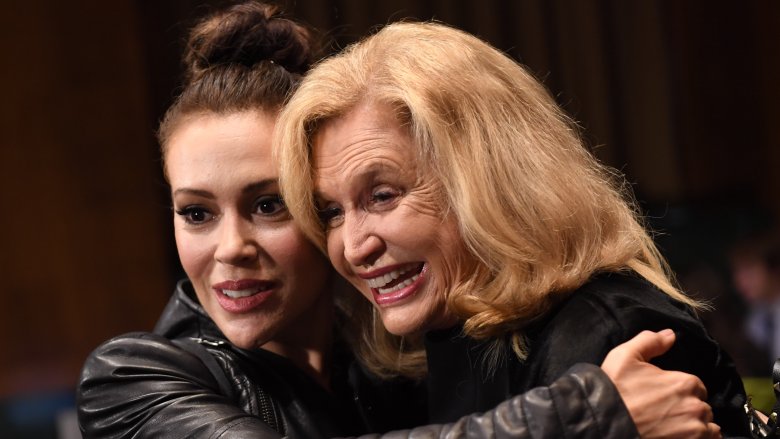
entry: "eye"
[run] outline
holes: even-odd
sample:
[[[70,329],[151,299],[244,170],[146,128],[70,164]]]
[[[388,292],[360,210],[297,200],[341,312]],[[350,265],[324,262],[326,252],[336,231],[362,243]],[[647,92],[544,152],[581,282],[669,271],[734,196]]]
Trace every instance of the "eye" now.
[[[202,224],[212,220],[214,215],[205,208],[201,206],[187,206],[174,212],[185,220],[185,222],[189,224],[196,225]]]
[[[343,221],[343,210],[339,207],[334,205],[330,205],[323,208],[318,208],[317,211],[318,218],[324,229],[329,229],[334,228],[340,225]]]
[[[370,204],[380,207],[393,204],[394,201],[401,195],[401,191],[391,187],[387,186],[381,186],[374,189],[371,193],[369,200]]]
[[[277,215],[282,212],[286,212],[286,207],[280,195],[268,195],[257,198],[254,208],[254,213],[269,216]]]

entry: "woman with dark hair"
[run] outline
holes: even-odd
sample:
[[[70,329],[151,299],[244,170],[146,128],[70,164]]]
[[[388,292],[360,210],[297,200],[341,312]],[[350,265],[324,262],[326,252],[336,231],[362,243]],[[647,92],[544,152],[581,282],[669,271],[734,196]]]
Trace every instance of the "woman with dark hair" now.
[[[79,421],[85,437],[162,437],[284,435],[299,437],[326,437],[363,433],[365,429],[347,386],[346,364],[339,349],[334,347],[334,296],[339,281],[325,258],[295,226],[278,194],[276,166],[271,158],[271,136],[280,107],[315,57],[314,39],[307,29],[281,15],[274,6],[248,1],[210,15],[192,29],[184,59],[187,69],[184,87],[163,118],[159,131],[165,175],[170,185],[176,245],[187,279],[180,282],[153,333],[132,333],[112,339],[93,352],[83,368],[78,397]]]
[[[159,131],[166,177],[171,187],[177,249],[188,278],[176,290],[153,333],[129,333],[106,342],[92,353],[83,368],[78,397],[79,421],[84,437],[258,437],[327,438],[409,427],[427,422],[424,389],[408,379],[381,382],[355,365],[338,332],[348,316],[333,304],[350,295],[325,258],[295,225],[279,195],[277,166],[271,155],[272,135],[281,106],[308,68],[315,53],[310,32],[263,3],[246,2],[207,17],[192,30],[185,59],[188,69],[185,87],[165,116]],[[668,333],[645,334],[615,352],[602,368],[580,364],[550,386],[529,391],[484,414],[466,417],[450,425],[433,425],[390,434],[394,437],[488,437],[492,431],[522,438],[543,430],[547,437],[556,437],[559,419],[581,424],[580,437],[622,437],[626,428],[651,424],[684,433],[687,423],[705,425],[712,418],[708,406],[699,400],[704,387],[692,376],[659,370],[643,361],[668,349],[675,338]],[[630,416],[616,390],[624,396]],[[649,404],[653,410],[636,410]],[[671,384],[659,389],[658,382]],[[605,373],[615,380],[617,390]]]

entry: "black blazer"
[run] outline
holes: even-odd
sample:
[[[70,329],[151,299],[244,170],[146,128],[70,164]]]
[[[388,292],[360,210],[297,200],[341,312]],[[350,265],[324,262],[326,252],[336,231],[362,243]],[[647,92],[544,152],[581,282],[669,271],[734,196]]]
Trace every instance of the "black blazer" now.
[[[572,293],[537,322],[526,328],[529,354],[525,361],[520,362],[505,342],[500,344],[498,361],[489,362],[491,342],[479,342],[461,335],[461,327],[429,333],[426,338],[429,372],[429,408],[432,422],[449,422],[471,412],[485,410],[510,397],[535,387],[549,385],[574,364],[583,362],[600,364],[612,348],[646,329],[655,331],[671,327],[676,333],[676,341],[670,351],[651,362],[664,369],[682,371],[698,376],[705,384],[715,420],[726,437],[749,437],[748,424],[742,406],[745,401],[745,391],[731,359],[707,333],[701,323],[691,310],[637,276],[629,274],[600,274]]]

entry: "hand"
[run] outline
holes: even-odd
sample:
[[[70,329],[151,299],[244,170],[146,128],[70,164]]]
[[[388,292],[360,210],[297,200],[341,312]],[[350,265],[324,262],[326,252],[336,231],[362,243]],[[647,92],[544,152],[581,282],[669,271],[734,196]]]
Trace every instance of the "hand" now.
[[[657,333],[649,331],[643,331],[632,339],[614,348],[606,357],[601,367],[615,384],[634,422],[641,437],[645,439],[654,438],[721,438],[720,427],[712,422],[713,418],[711,407],[705,402],[707,394],[706,389],[700,379],[695,376],[677,371],[664,371],[646,361],[665,353],[674,344],[675,336],[673,330],[667,329]]]

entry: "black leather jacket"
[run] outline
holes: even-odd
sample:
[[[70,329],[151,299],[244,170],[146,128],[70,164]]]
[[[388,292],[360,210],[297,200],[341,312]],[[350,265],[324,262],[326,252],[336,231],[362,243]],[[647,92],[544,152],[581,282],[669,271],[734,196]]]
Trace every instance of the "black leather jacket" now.
[[[77,398],[79,423],[84,437],[125,437],[292,438],[320,438],[358,435],[363,433],[420,424],[426,419],[424,395],[419,395],[420,387],[405,383],[377,386],[356,367],[335,367],[333,392],[328,392],[283,358],[262,350],[250,351],[238,349],[229,343],[195,300],[188,283],[180,283],[153,333],[133,333],[117,337],[101,345],[89,356],[82,371]],[[482,438],[492,437],[547,438],[572,437],[572,432],[583,438],[638,438],[634,425],[613,385],[598,367],[581,363],[548,387],[537,388],[516,397],[481,415],[467,416],[451,424],[425,426],[378,435],[370,434],[366,438]]]

